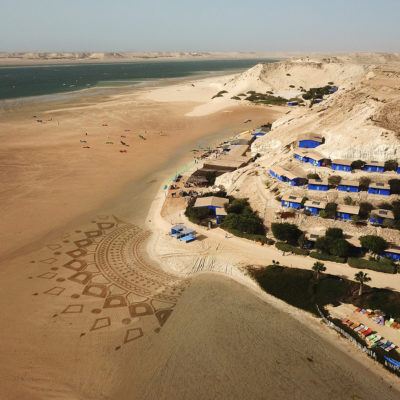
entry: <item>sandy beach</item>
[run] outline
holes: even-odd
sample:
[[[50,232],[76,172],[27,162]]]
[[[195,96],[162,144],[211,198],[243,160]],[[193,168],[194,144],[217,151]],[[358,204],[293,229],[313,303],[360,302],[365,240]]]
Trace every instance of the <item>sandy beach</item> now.
[[[178,102],[161,102],[147,99],[140,89],[131,93],[106,97],[74,98],[71,102],[55,103],[32,103],[4,110],[0,114],[0,133],[3,146],[0,154],[2,191],[0,200],[5,211],[2,223],[1,238],[3,243],[0,258],[51,233],[56,235],[63,231],[58,229],[67,224],[73,226],[88,220],[93,210],[111,213],[128,218],[144,214],[133,205],[134,194],[159,186],[157,179],[164,179],[174,172],[175,165],[180,166],[193,159],[190,150],[197,140],[214,135],[225,138],[247,128],[243,121],[252,118],[252,127],[274,119],[278,112],[262,108],[244,106],[213,113],[200,117],[184,117],[195,107],[196,89],[189,85],[193,90],[191,97]],[[209,87],[209,98],[214,94],[218,83]],[[174,87],[171,91],[171,99],[176,96]],[[178,160],[174,166],[170,160]],[[123,146],[122,141],[130,146]]]
[[[162,190],[167,178],[192,159],[191,149],[219,142],[230,136],[275,120],[287,110],[282,107],[239,105],[227,99],[208,102],[229,77],[189,80],[167,87],[134,89],[131,93],[77,98],[49,103],[32,103],[4,108],[0,113],[1,201],[4,210],[1,230],[0,277],[2,281],[0,320],[3,327],[0,332],[0,397],[7,399],[244,399],[320,399],[326,396],[335,399],[399,398],[400,385],[397,379],[313,317],[263,293],[239,268],[247,262],[269,263],[272,256],[259,246],[254,252],[241,239],[223,242],[223,235],[217,232],[182,248],[167,236],[171,215],[163,219],[161,212],[165,196]],[[192,267],[201,256],[211,267],[194,274]]]

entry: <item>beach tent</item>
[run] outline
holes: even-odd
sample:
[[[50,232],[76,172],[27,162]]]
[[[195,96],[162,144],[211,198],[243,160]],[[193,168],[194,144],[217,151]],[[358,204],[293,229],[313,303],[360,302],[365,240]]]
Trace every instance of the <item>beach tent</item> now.
[[[181,236],[182,232],[182,231],[186,230],[186,226],[179,224],[181,225],[176,225],[171,228],[171,235],[174,237],[179,238]]]
[[[194,230],[189,228],[186,228],[180,232],[181,236],[180,235],[180,240],[185,242],[187,243],[196,239]]]

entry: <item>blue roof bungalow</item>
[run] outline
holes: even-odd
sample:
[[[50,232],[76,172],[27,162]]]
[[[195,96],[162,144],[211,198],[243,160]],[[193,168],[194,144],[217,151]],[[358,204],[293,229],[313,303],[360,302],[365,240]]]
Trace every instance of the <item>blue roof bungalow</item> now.
[[[321,167],[322,166],[326,166],[329,160],[324,157],[320,154],[312,150],[298,149],[297,148],[294,152],[294,157],[300,161],[305,163],[309,163],[315,166]]]
[[[349,192],[359,192],[359,182],[348,180],[341,180],[341,181],[338,186],[338,190],[340,191]]]
[[[359,206],[339,205],[337,206],[336,215],[336,219],[345,221],[350,220],[353,215],[358,215],[359,213],[360,208]]]
[[[400,247],[395,245],[392,245],[391,247],[384,251],[383,256],[386,257],[390,258],[397,261],[400,260]]]
[[[293,195],[286,195],[282,197],[281,203],[283,207],[293,208],[296,209],[300,209],[302,208],[301,204],[302,200],[302,197],[298,197]]]
[[[270,175],[274,177],[283,182],[287,182],[291,184],[289,185],[296,186],[300,186],[304,184],[305,184],[305,179],[289,171],[288,171],[277,165],[270,168]]]
[[[315,179],[310,179],[308,183],[308,190],[327,191],[328,191],[329,187],[328,181],[327,180]]]
[[[226,215],[224,208],[225,204],[229,204],[229,199],[220,197],[213,196],[209,196],[207,197],[203,197],[197,198],[195,203],[194,206],[196,208],[202,208],[206,207],[213,211],[216,216],[217,223],[219,223]]]
[[[372,224],[375,224],[382,225],[385,219],[389,220],[394,221],[394,215],[392,211],[383,209],[380,209],[372,211],[371,216],[369,220]]]
[[[351,167],[352,161],[348,160],[338,159],[334,159],[333,161],[332,159],[332,164],[331,166],[333,170],[351,172],[352,168]]]
[[[400,175],[400,166],[398,165],[396,170],[398,175],[399,173]]]
[[[298,102],[296,101],[290,101],[285,104],[288,106],[297,106],[298,104]]]
[[[390,196],[390,186],[389,184],[381,183],[372,183],[369,185],[368,192],[370,194],[374,194],[379,195]]]
[[[298,147],[303,148],[313,148],[317,147],[323,143],[324,141],[323,137],[320,135],[312,133],[307,133],[298,136]]]
[[[384,172],[384,162],[374,161],[367,161],[362,169],[365,171],[372,172]]]
[[[304,208],[309,211],[314,215],[319,215],[319,213],[321,210],[325,210],[326,206],[326,202],[321,201],[309,200],[304,203]]]

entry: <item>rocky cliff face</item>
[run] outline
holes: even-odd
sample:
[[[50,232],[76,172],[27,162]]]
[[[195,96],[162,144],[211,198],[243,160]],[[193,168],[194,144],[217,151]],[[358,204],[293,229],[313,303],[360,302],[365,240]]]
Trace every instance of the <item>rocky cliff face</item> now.
[[[319,61],[306,59],[293,60],[255,67],[240,76],[243,78],[247,76],[249,80],[246,84],[249,90],[257,90],[263,85],[269,85],[277,91],[285,89],[290,78],[297,86],[301,82],[303,87],[316,87],[324,85],[331,81],[338,86],[339,90],[311,108],[309,106],[288,108],[287,113],[273,123],[272,131],[252,144],[252,153],[259,153],[264,161],[269,160],[271,165],[278,160],[281,164],[289,161],[293,157],[289,150],[295,146],[298,135],[309,132],[321,134],[325,138],[325,142],[315,150],[332,159],[337,158],[353,160],[361,159],[383,161],[391,159],[400,160],[400,60],[390,58],[390,63],[385,63],[381,56],[377,59],[383,62],[377,65],[355,64],[354,60],[332,59]],[[232,184],[238,172],[221,176],[217,183]],[[239,76],[234,82],[240,82]]]

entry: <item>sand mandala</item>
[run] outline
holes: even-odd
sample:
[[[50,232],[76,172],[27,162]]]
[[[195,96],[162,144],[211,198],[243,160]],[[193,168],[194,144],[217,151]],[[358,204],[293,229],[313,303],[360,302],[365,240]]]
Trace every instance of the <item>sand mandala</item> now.
[[[143,244],[150,234],[134,225],[122,221],[114,217],[100,216],[97,221],[92,221],[93,228],[86,231],[78,231],[65,235],[61,243],[52,243],[47,245],[56,257],[45,258],[36,261],[48,266],[49,270],[38,275],[36,277],[56,283],[40,294],[50,296],[62,296],[69,302],[52,317],[60,315],[84,315],[88,322],[88,330],[80,336],[106,329],[118,324],[126,327],[121,337],[121,344],[126,344],[139,339],[146,335],[149,325],[152,332],[158,333],[171,314],[179,298],[188,284],[188,280],[179,278],[164,272],[146,260]],[[87,299],[97,300],[98,307],[93,306],[94,302]],[[73,289],[73,294],[65,294]],[[122,347],[117,345],[116,350]]]

